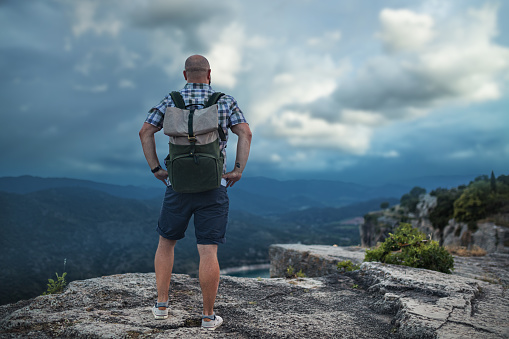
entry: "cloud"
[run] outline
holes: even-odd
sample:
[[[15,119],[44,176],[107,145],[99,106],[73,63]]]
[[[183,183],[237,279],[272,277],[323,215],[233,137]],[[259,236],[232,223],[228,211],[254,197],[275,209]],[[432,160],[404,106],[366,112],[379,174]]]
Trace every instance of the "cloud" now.
[[[497,7],[487,5],[479,9],[469,9],[467,13],[452,20],[446,20],[435,23],[432,18],[405,10],[382,10],[380,17],[382,29],[381,37],[385,46],[391,50],[390,54],[371,57],[357,69],[350,82],[339,86],[335,94],[336,103],[348,109],[381,112],[389,119],[400,119],[411,118],[415,109],[428,110],[451,105],[485,101],[500,98],[503,79],[502,75],[509,71],[509,48],[498,45],[492,41],[496,31],[496,17]]]
[[[194,0],[191,7],[189,2],[181,1],[155,0],[151,1],[139,0],[132,3],[128,8],[128,15],[130,23],[135,27],[153,32],[163,32],[171,47],[176,41],[180,48],[183,47],[187,55],[189,52],[202,53],[206,49],[217,42],[218,32],[235,21],[230,19],[235,17],[234,13],[237,6],[228,1],[220,0],[214,2],[203,0]],[[208,34],[201,34],[204,32]]]
[[[207,53],[209,61],[213,70],[212,76],[214,83],[229,88],[233,88],[236,84],[236,74],[241,70],[242,62],[242,56],[244,44],[246,37],[242,26],[234,22],[223,30],[212,46],[211,50]]]
[[[80,1],[75,3],[74,20],[73,19],[72,31],[75,36],[79,37],[91,31],[97,35],[107,34],[115,38],[119,33],[122,27],[122,22],[112,14],[107,17],[98,18],[101,12],[100,9],[98,12],[99,1]],[[112,12],[108,11],[108,13],[115,13],[117,12]]]
[[[284,111],[280,113],[275,117],[271,118],[267,127],[264,133],[273,138],[280,138],[286,140],[290,146],[301,148],[316,148],[319,143],[319,148],[330,149],[334,149],[356,154],[363,154],[368,150],[371,131],[367,128],[359,125],[353,126],[337,123],[331,123],[325,120],[312,117],[309,113],[301,112]]]
[[[341,32],[338,30],[334,31],[330,31],[326,32],[321,36],[308,38],[307,43],[309,46],[314,47],[322,47],[331,45],[338,42],[341,38]]]
[[[119,88],[130,89],[136,88],[136,86],[134,82],[130,80],[126,79],[120,79],[118,83],[118,86]]]
[[[380,12],[380,20],[382,31],[376,35],[383,41],[384,47],[391,51],[395,52],[417,50],[423,48],[426,44],[432,40],[435,34],[433,30],[434,21],[432,17],[424,14],[418,14],[406,9],[399,10],[385,9]]]
[[[101,84],[99,85],[89,86],[75,85],[74,88],[75,90],[84,92],[97,93],[107,92],[109,86],[106,84]]]
[[[134,1],[129,9],[131,21],[136,25],[143,28],[150,29],[165,27],[192,28],[203,22],[210,21],[215,16],[221,16],[228,17],[233,7],[225,1],[216,1],[212,2],[205,0],[194,0],[192,7],[186,2],[158,0],[147,1],[143,0]]]

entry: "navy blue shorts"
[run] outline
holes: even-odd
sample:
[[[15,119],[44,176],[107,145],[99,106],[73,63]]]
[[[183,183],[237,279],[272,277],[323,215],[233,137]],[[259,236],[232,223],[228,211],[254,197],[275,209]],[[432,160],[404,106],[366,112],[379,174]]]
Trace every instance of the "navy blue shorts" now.
[[[195,232],[197,243],[203,245],[224,243],[226,241],[225,236],[228,220],[229,200],[226,187],[222,186],[216,189],[199,193],[177,193],[171,186],[167,187],[161,211],[157,229],[158,233],[165,238],[172,240],[178,240],[184,238],[191,217],[194,213],[194,220]]]

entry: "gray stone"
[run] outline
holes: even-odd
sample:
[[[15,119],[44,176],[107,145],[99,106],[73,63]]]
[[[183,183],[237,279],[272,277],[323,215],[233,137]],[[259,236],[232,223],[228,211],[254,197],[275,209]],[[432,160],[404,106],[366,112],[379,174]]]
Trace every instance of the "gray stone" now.
[[[42,296],[15,304],[0,306],[0,337],[5,338],[177,338],[384,338],[390,337],[391,317],[378,314],[369,308],[372,298],[365,290],[353,288],[354,282],[352,278],[338,275],[313,279],[256,279],[222,276],[215,311],[224,318],[224,324],[215,331],[208,332],[200,328],[201,296],[198,280],[185,275],[173,274],[170,292],[170,317],[166,320],[154,320],[151,311],[152,304],[156,297],[155,274],[124,274],[71,282],[62,294]]]
[[[509,255],[499,254],[492,254],[484,257],[455,257],[455,272],[451,275],[423,269],[377,263],[363,263],[360,270],[346,274],[354,278],[357,283],[374,296],[373,302],[369,307],[379,313],[393,316],[394,335],[401,338],[456,338],[466,335],[472,338],[509,338],[509,295],[506,291],[508,287],[509,267]],[[283,272],[288,265],[283,259],[291,259],[293,264],[299,259],[299,250],[304,260],[312,255],[319,256],[318,246],[293,245],[273,245],[270,252],[278,255],[272,263],[271,272]],[[332,267],[340,259],[359,260],[359,256],[363,256],[362,249],[354,251],[328,246],[321,250],[326,253],[318,267]],[[305,263],[300,266],[307,275],[306,267],[313,268],[312,274],[318,273],[314,266]]]
[[[291,279],[256,279],[222,276],[215,311],[225,319],[224,324],[215,331],[206,332],[200,328],[201,294],[198,280],[185,275],[173,274],[170,292],[170,317],[166,320],[154,320],[150,310],[156,297],[155,274],[133,273],[71,282],[62,294],[43,296],[9,305],[0,306],[0,337],[5,338],[224,338],[467,338],[509,338],[509,297],[507,290],[509,255],[493,254],[485,257],[473,258],[455,258],[456,266],[455,274],[449,275],[428,270],[376,263],[363,263],[360,270],[343,274],[335,273],[320,277]],[[303,266],[317,272],[329,272],[338,260],[351,260],[358,263],[364,256],[363,249],[326,246],[280,245],[271,247],[271,253],[278,257],[277,264],[286,269],[285,257],[298,267],[296,252],[300,252],[300,258],[313,258]]]
[[[358,247],[344,247],[320,245],[280,244],[269,246],[269,255],[271,263],[270,272],[270,277],[285,277],[286,271],[289,266],[292,266],[296,272],[301,270],[309,277],[316,277],[330,274],[337,273],[337,269],[336,265],[338,261],[350,260],[354,263],[360,263],[364,260],[365,249]]]

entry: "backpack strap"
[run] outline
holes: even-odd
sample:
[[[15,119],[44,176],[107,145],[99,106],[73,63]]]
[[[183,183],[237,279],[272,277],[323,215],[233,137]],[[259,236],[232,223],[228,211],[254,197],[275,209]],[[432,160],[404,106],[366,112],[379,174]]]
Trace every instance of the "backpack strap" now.
[[[181,94],[177,91],[172,91],[170,94],[171,97],[176,107],[181,109],[185,109],[185,103]]]
[[[203,107],[209,107],[217,103],[217,102],[221,97],[225,95],[224,93],[218,92],[214,92],[209,98],[205,106]]]
[[[217,103],[217,101],[226,94],[219,92],[214,92],[209,98],[205,106],[205,107],[209,107]],[[221,141],[226,141],[226,136],[221,126],[219,124],[218,126],[218,130],[219,136]]]

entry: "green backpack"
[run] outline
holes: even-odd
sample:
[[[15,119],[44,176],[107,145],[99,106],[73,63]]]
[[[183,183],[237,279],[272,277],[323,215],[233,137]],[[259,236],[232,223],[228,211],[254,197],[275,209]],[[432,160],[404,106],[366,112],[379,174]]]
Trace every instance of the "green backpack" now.
[[[169,148],[169,153],[165,160],[169,178],[173,190],[182,193],[194,193],[207,191],[220,187],[222,178],[224,158],[220,150],[220,140],[226,141],[225,133],[219,123],[217,102],[225,93],[214,92],[202,109],[187,109],[184,100],[179,92],[174,91],[170,93],[172,99],[176,107],[167,107],[163,123],[164,133],[170,137]]]

